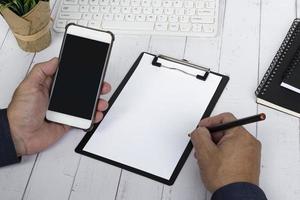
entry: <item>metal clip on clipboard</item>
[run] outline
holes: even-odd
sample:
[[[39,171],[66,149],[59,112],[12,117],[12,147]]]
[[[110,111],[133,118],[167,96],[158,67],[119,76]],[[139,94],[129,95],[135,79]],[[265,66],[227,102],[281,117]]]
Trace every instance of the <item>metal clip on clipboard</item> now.
[[[210,69],[187,62],[189,61],[183,60],[179,60],[168,56],[162,55],[158,55],[157,57],[156,55],[152,62],[152,65],[159,67],[162,67],[173,70],[177,70],[184,73],[195,77],[198,79],[203,80],[205,81],[207,78],[210,72]],[[190,68],[186,68],[187,65]]]

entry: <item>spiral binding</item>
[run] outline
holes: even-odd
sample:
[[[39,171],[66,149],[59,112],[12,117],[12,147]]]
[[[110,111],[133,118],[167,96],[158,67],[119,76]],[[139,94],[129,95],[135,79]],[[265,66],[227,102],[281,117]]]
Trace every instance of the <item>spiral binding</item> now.
[[[295,55],[295,56],[292,61],[290,66],[286,71],[284,75],[284,81],[286,81],[290,78],[293,73],[294,70],[300,62],[300,49],[298,49]]]
[[[291,46],[295,38],[298,31],[300,31],[300,30],[297,31],[300,20],[300,19],[295,19],[290,28],[286,36],[279,49],[271,63],[270,66],[265,74],[262,79],[256,91],[255,92],[256,95],[260,95],[258,94],[264,95],[272,81],[276,73],[284,58],[285,57],[288,50]]]

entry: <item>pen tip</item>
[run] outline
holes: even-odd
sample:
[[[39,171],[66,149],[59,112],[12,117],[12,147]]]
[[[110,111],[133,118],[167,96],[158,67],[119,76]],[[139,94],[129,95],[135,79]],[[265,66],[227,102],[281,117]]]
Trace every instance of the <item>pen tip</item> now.
[[[263,113],[260,114],[260,119],[263,120],[265,120],[266,119],[266,115]]]

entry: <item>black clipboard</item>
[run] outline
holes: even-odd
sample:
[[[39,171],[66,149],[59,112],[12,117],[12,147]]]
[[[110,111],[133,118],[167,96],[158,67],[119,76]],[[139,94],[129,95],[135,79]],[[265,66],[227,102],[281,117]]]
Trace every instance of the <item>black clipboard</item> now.
[[[134,63],[112,96],[109,101],[109,107],[105,113],[104,111],[104,117],[108,113],[121,92],[137,68],[143,56],[147,54],[155,57],[154,58],[152,64],[153,66],[169,68],[160,64],[157,60],[158,58],[162,58],[171,62],[175,62],[179,64],[186,65],[190,66],[190,67],[199,69],[204,71],[203,75],[195,74],[194,75],[197,78],[201,80],[198,81],[205,81],[207,77],[211,73],[220,76],[221,80],[210,101],[202,117],[202,119],[210,116],[215,106],[227,84],[229,80],[229,77],[218,73],[213,72],[206,68],[195,65],[190,63],[185,60],[179,60],[166,56],[161,55],[157,56],[143,51]],[[191,141],[189,141],[178,162],[169,180],[136,168],[115,161],[83,150],[85,146],[99,126],[100,123],[96,124],[92,130],[85,135],[77,147],[76,146],[75,152],[107,163],[115,166],[149,178],[167,185],[173,185],[176,179],[188,157],[193,147]],[[188,73],[188,75],[193,75]]]

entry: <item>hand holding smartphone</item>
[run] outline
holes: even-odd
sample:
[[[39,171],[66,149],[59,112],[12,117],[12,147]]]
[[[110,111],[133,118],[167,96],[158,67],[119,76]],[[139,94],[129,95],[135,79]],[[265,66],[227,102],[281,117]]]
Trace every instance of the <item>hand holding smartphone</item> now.
[[[60,54],[59,63],[59,67],[56,73],[50,96],[50,101],[48,109],[46,113],[46,118],[51,121],[87,130],[92,127],[102,84],[103,84],[104,77],[110,54],[112,45],[114,38],[112,33],[83,27],[73,24],[67,26]]]

